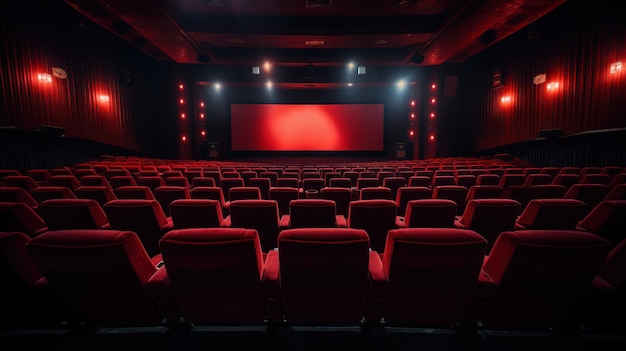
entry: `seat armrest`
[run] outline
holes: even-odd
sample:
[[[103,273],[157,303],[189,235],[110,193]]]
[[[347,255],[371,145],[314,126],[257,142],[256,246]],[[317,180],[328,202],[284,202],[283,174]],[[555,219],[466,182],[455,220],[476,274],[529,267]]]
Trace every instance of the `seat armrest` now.
[[[227,228],[232,227],[232,219],[230,215],[227,215],[223,220],[220,225],[220,227],[222,227]]]
[[[365,318],[369,321],[379,322],[383,316],[384,300],[384,295],[387,282],[382,263],[380,254],[376,251],[369,251],[369,265],[368,294]]]
[[[288,229],[290,226],[290,215],[288,214],[286,214],[281,216],[279,224],[279,228],[282,230],[284,229]]]
[[[165,266],[160,266],[147,282],[146,286],[157,308],[161,314],[161,316],[169,321],[176,321],[181,317],[175,304]]]
[[[279,259],[278,250],[275,249],[268,252],[265,261],[262,279],[262,286],[264,294],[266,308],[266,312],[268,320],[279,321],[283,319],[281,304],[280,293],[279,268]]]
[[[465,225],[463,225],[460,221],[460,219],[456,218],[458,219],[455,219],[454,223],[454,227],[457,228],[462,229],[466,229]]]
[[[347,222],[347,221],[344,215],[336,215],[336,226],[340,228],[344,228],[348,227]]]
[[[404,219],[406,219],[402,216],[396,216],[396,219],[395,224],[397,228],[406,228],[406,225]]]

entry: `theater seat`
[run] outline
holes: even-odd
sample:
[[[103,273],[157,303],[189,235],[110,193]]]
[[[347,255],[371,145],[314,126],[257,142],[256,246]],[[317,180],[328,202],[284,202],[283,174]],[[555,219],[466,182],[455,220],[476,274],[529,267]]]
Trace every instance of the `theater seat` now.
[[[530,201],[517,219],[515,228],[518,230],[525,229],[555,229],[570,230],[574,229],[578,223],[588,213],[588,206],[584,202],[574,199],[536,199]]]
[[[219,200],[203,199],[178,199],[171,202],[169,206],[173,225],[175,229],[219,227],[223,221],[223,212]]]
[[[488,254],[500,233],[506,231],[510,231],[515,230],[515,223],[520,212],[521,208],[521,204],[515,200],[509,199],[475,199],[469,201],[464,212],[459,218],[454,221],[457,228],[473,230],[482,236],[487,240],[487,254]]]
[[[194,228],[169,231],[160,241],[161,251],[176,304],[184,321],[196,325],[256,325],[263,324],[266,318],[266,311],[261,280],[264,268],[264,257],[256,230],[240,228]]]
[[[281,217],[280,225],[281,229],[305,228],[307,227],[314,228],[323,227],[327,228],[334,227],[348,227],[345,216],[336,214],[336,206],[335,201],[323,199],[298,199],[290,201],[290,210],[289,214],[283,215]]]
[[[49,230],[76,229],[105,229],[109,227],[108,219],[103,209],[96,200],[90,199],[50,199],[39,204],[37,212],[45,222]]]
[[[277,239],[280,228],[280,216],[277,201],[266,199],[248,199],[246,200],[235,200],[231,202],[229,213],[224,220],[221,226],[232,228],[244,228],[253,229],[257,231],[261,246],[263,252],[268,252],[277,247]]]
[[[32,238],[48,230],[47,224],[45,222],[33,209],[25,204],[18,202],[0,202],[0,232],[21,232]]]
[[[457,211],[457,205],[454,201],[446,199],[422,199],[418,200],[412,200],[408,202],[405,216],[396,216],[396,226],[399,228],[436,227],[454,227],[454,223]]]
[[[611,247],[608,241],[594,234],[575,230],[520,230],[501,233],[484,263],[480,277],[473,316],[482,323],[484,328],[499,329],[523,329],[544,330],[553,329],[574,331],[578,329],[582,311],[580,309],[585,298],[592,286],[592,281],[600,269]]]
[[[620,244],[626,237],[626,200],[609,200],[601,202],[595,207],[577,224],[576,229],[588,231],[600,236],[608,240],[614,245]]]
[[[280,304],[282,311],[282,319],[291,325],[359,326],[365,316],[368,299],[369,265],[370,259],[380,260],[378,254],[369,250],[369,239],[365,230],[350,228],[299,228],[283,230],[278,236],[278,250],[271,250],[267,256],[264,276],[266,296],[280,296]]]
[[[349,213],[347,219],[348,227],[352,228],[363,229],[369,234],[371,249],[380,253],[384,252],[386,239],[388,231],[396,228],[395,220],[397,211],[395,202],[391,200],[378,199],[372,200],[359,200],[350,202],[349,207]]]
[[[132,231],[136,233],[143,244],[144,248],[150,256],[158,255],[160,251],[158,243],[162,236],[170,230],[174,229],[171,217],[166,217],[160,205],[157,200],[133,199],[120,199],[111,201],[104,205],[104,210],[109,220],[110,228],[118,230]]]
[[[50,289],[61,305],[69,323],[75,326],[85,324],[92,327],[113,326],[160,326],[165,318],[176,318],[173,307],[171,295],[166,294],[170,286],[166,286],[165,275],[159,275],[161,270],[155,266],[161,261],[160,256],[151,259],[144,249],[137,235],[129,231],[109,230],[62,230],[47,232],[29,241],[26,245],[27,250],[49,284]]]
[[[471,230],[451,228],[406,228],[392,230],[388,232],[382,263],[387,280],[383,304],[384,308],[383,317],[386,324],[392,326],[449,328],[463,324],[466,320],[471,305],[487,245],[487,241],[482,236]]]

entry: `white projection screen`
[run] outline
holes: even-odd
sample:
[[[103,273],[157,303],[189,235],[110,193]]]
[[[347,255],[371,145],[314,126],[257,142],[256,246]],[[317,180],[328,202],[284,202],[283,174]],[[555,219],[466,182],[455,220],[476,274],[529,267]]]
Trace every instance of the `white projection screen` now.
[[[231,151],[383,151],[384,145],[384,104],[231,104]]]

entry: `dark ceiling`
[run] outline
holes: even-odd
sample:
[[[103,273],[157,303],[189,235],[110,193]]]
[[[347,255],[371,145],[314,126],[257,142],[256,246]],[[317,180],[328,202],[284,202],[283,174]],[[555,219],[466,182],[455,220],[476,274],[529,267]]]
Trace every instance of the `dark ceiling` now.
[[[565,0],[304,0],[66,0],[65,2],[91,21],[118,36],[156,60],[169,60],[181,64],[252,65],[268,60],[277,66],[300,66],[304,65],[331,66],[345,65],[348,60],[371,66],[432,66],[463,61],[526,27],[564,3]]]

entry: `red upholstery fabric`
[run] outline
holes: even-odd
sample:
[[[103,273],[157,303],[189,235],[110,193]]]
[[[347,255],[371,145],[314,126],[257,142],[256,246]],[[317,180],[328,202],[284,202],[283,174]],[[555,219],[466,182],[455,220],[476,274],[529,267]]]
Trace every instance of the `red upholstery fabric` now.
[[[42,202],[38,207],[37,212],[45,222],[49,230],[76,229],[103,229],[108,227],[108,219],[103,209],[96,200],[90,199],[52,199]]]
[[[626,237],[626,200],[609,200],[600,202],[593,210],[578,223],[577,229],[589,231],[594,233],[608,240],[614,245],[620,244]]]
[[[573,230],[520,230],[501,233],[484,263],[482,269],[496,288],[483,309],[481,319],[485,327],[500,328],[521,328],[570,327],[578,322],[578,309],[591,288],[593,279],[600,269],[611,247],[608,241],[592,233]]]
[[[336,214],[336,206],[333,200],[319,199],[298,199],[290,201],[290,214],[281,216],[281,228],[318,228],[323,227],[327,228],[334,227],[347,227],[346,217]]]
[[[226,228],[196,228],[169,231],[161,240],[161,250],[174,297],[181,314],[186,322],[201,324],[263,324],[266,315],[261,282],[263,270],[263,257],[257,232],[252,229]]]
[[[455,227],[472,230],[478,233],[486,239],[488,243],[487,248],[487,254],[490,250],[501,232],[514,230],[516,220],[521,208],[521,204],[515,200],[509,199],[475,199],[468,202],[465,210],[461,217],[455,221]]]
[[[263,252],[267,252],[277,247],[277,239],[280,228],[280,218],[278,204],[276,200],[253,199],[248,200],[236,200],[231,203],[229,215],[225,218],[222,226],[227,227],[255,229],[258,233],[261,246]]]
[[[388,280],[384,297],[384,310],[383,315],[385,322],[392,325],[442,327],[448,327],[465,322],[474,294],[474,290],[486,250],[487,242],[482,236],[471,230],[451,228],[406,228],[389,231],[382,261],[385,274]]]
[[[164,317],[156,307],[157,303],[149,293],[147,283],[157,270],[144,249],[138,237],[132,232],[113,230],[63,230],[47,232],[27,242],[26,248],[68,314],[69,321],[77,323],[81,322],[99,326],[150,325],[158,325]]]
[[[45,222],[33,209],[25,204],[17,202],[0,202],[0,231],[5,232],[22,232],[30,237],[34,237],[48,230],[47,224]]]
[[[134,231],[140,239],[149,255],[153,256],[161,252],[157,243],[165,233],[173,228],[171,217],[166,217],[160,205],[156,200],[133,199],[120,199],[111,201],[104,205],[104,210],[109,220],[111,229]]]
[[[19,202],[23,203],[32,208],[36,208],[38,205],[38,201],[35,200],[28,190],[18,187],[6,187],[0,186],[0,202]]]
[[[577,224],[586,214],[588,210],[588,206],[584,202],[573,199],[536,199],[530,201],[516,221],[516,229],[560,229],[567,230],[574,229]]]
[[[170,210],[173,226],[176,229],[196,228],[207,227],[219,227],[224,220],[223,213],[220,202],[217,200],[205,199],[178,199],[170,202]]]
[[[118,188],[114,191],[118,199],[142,199],[155,200],[154,195],[151,189],[147,186],[142,186],[138,185],[136,186],[122,186]]]
[[[319,324],[332,325],[359,324],[366,313],[369,261],[369,239],[367,233],[363,230],[351,228],[301,228],[282,231],[278,240],[278,251],[280,290],[283,314],[287,322],[294,324]]]
[[[396,224],[399,228],[406,227],[412,228],[421,227],[454,227],[454,223],[457,211],[457,205],[454,201],[446,199],[421,199],[419,200],[411,200],[407,205],[406,215],[403,217],[397,216]]]
[[[396,205],[394,201],[381,199],[383,200],[360,200],[351,202],[349,208],[349,212],[347,220],[349,228],[365,229],[369,236],[371,249],[381,253],[384,251],[387,234],[389,230],[396,228]]]

